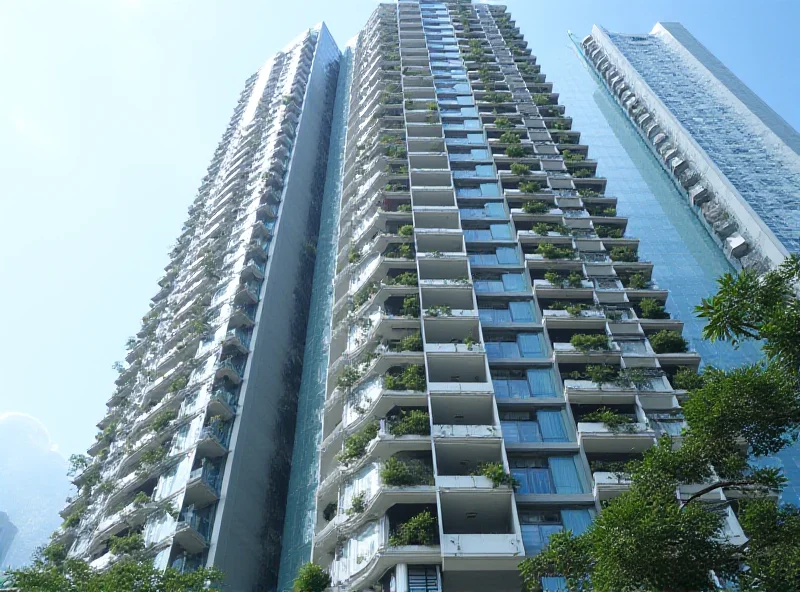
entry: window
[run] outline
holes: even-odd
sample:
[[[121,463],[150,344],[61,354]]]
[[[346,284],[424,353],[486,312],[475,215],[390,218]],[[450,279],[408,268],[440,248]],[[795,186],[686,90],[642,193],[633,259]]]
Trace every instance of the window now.
[[[527,378],[530,388],[533,397],[553,397],[557,396],[555,388],[555,380],[551,368],[537,368],[527,370]]]
[[[541,457],[519,458],[510,461],[512,475],[519,481],[520,487],[516,490],[520,494],[579,494],[584,492],[578,468],[579,457],[567,456],[545,458]]]
[[[408,566],[408,588],[409,592],[439,592],[437,566]]]

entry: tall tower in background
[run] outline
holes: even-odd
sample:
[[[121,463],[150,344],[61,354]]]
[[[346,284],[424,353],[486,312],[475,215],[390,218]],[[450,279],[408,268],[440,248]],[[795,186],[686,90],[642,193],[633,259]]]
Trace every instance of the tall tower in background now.
[[[4,568],[7,554],[18,532],[17,528],[11,521],[5,512],[0,512],[0,571]]]
[[[126,366],[120,364],[116,392],[112,395],[87,467],[74,478],[79,491],[62,512],[65,522],[53,540],[98,569],[107,566],[127,550],[147,546],[154,554],[155,566],[188,570],[208,564],[224,570],[229,590],[274,589],[277,573],[303,351],[316,244],[340,54],[325,25],[318,25],[299,36],[249,79],[176,244],[159,289],[136,337],[130,340]]]
[[[400,1],[377,8],[354,46],[331,324],[329,364],[324,402],[311,558],[330,572],[336,591],[515,592],[520,589],[517,563],[542,549],[551,534],[566,528],[581,534],[604,502],[627,487],[613,475],[615,464],[637,458],[663,435],[679,436],[682,427],[680,369],[697,370],[701,358],[681,337],[683,322],[665,311],[669,292],[654,282],[652,262],[639,257],[640,240],[631,235],[590,154],[505,7],[458,1]],[[594,416],[603,407],[626,419],[628,429],[617,433]],[[724,526],[732,541],[744,540],[735,514],[729,509]],[[555,592],[565,582],[547,577],[544,588]],[[291,574],[281,572],[280,590],[289,590]],[[508,485],[507,472],[520,484],[516,491]]]
[[[590,64],[594,67],[651,149],[704,222],[712,237],[721,245],[732,264],[761,271],[776,267],[791,253],[800,253],[800,135],[715,57],[679,23],[658,23],[648,35],[613,34],[596,25],[581,46]]]

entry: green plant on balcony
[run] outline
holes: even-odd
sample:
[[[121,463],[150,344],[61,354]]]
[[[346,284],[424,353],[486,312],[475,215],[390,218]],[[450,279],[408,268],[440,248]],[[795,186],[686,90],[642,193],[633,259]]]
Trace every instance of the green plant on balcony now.
[[[541,93],[537,93],[532,96],[534,104],[538,106],[550,105],[550,96],[547,94]]]
[[[413,110],[414,108],[414,101],[411,99],[405,99],[404,103],[406,110]]]
[[[134,533],[126,536],[112,536],[109,543],[109,550],[115,555],[129,555],[135,553],[144,549],[144,540],[142,534],[138,533]]]
[[[82,518],[86,513],[88,509],[88,503],[83,499],[64,520],[62,524],[62,528],[67,529],[78,526]]]
[[[150,503],[151,499],[149,495],[148,495],[143,491],[139,491],[134,497],[132,501],[135,507],[139,508],[149,503]]]
[[[576,303],[574,304],[570,304],[565,307],[566,312],[573,317],[579,317],[582,311],[586,310],[587,305],[583,303]]]
[[[516,133],[509,131],[504,131],[499,137],[499,142],[506,144],[520,144],[521,142],[520,135]]]
[[[562,158],[566,161],[576,162],[585,160],[586,157],[582,153],[573,152],[567,149],[566,149],[561,152]]]
[[[570,249],[557,247],[551,243],[540,243],[536,249],[536,253],[540,254],[546,259],[574,259],[574,252]]]
[[[588,169],[584,168],[582,169],[578,169],[572,172],[572,176],[576,178],[585,178],[592,177],[593,175],[592,171]]]
[[[593,351],[608,351],[610,347],[608,336],[604,334],[574,334],[570,340],[570,344],[583,353],[587,353]]]
[[[295,98],[291,95],[285,95],[283,98],[283,103],[286,107],[287,106],[293,103]]]
[[[386,155],[392,158],[405,158],[407,154],[405,146],[395,145],[390,145],[386,150]]]
[[[543,202],[534,202],[528,201],[523,204],[523,210],[527,213],[543,213],[549,211],[551,208],[550,204]],[[519,191],[523,193],[530,194],[538,192],[541,190],[541,186],[538,182],[532,181],[523,181],[519,183]],[[526,204],[541,203],[544,207],[543,211],[540,206],[529,206],[529,208],[539,208],[541,211],[530,211],[526,210]]]
[[[419,297],[416,295],[411,295],[404,298],[402,307],[400,311],[403,316],[418,318],[420,315],[420,306]]]
[[[343,464],[347,465],[363,456],[369,443],[377,437],[379,429],[379,422],[373,421],[364,427],[360,432],[350,435],[345,439],[342,452],[337,455],[337,460]]]
[[[635,250],[630,247],[613,247],[608,254],[613,261],[626,262],[634,262],[638,261],[638,256]]]
[[[506,147],[506,156],[513,158],[519,158],[525,156],[528,152],[528,150],[520,145],[513,145],[513,144]]]
[[[463,343],[467,348],[471,352],[477,343],[471,335],[467,335],[463,341]]]
[[[599,365],[594,364],[586,366],[586,373],[589,379],[599,387],[607,383],[611,383],[617,379],[618,374],[617,370],[613,367],[605,365]]]
[[[444,305],[434,305],[426,309],[426,316],[433,317],[445,316],[449,316],[452,314],[452,310],[450,306]]]
[[[578,288],[582,287],[583,277],[580,273],[572,271],[568,276],[566,280],[569,287],[574,288]]]
[[[706,380],[703,374],[699,373],[688,367],[680,367],[671,379],[672,386],[676,389],[691,391],[702,388],[705,384]]]
[[[384,376],[384,387],[388,390],[404,390],[420,392],[425,391],[426,386],[425,372],[423,366],[411,365],[405,367],[399,375],[388,373]]]
[[[418,285],[418,278],[416,272],[403,272],[394,277],[387,277],[385,282],[387,285],[391,285],[414,286]]]
[[[472,475],[479,476],[483,476],[489,478],[492,482],[493,488],[497,488],[501,486],[508,486],[514,488],[519,487],[519,482],[509,473],[505,469],[501,462],[486,462],[479,465],[476,472]]]
[[[97,494],[106,495],[110,494],[115,491],[116,485],[115,481],[111,480],[102,481],[97,487],[96,490]]]
[[[387,183],[384,187],[384,191],[389,192],[398,192],[407,191],[408,187],[400,183]],[[409,209],[407,210],[400,210],[398,205],[398,211],[410,211],[410,204],[400,204],[403,205],[408,205]]]
[[[418,459],[403,459],[393,456],[386,460],[383,464],[380,471],[380,478],[382,483],[387,486],[394,487],[400,487],[422,485],[434,485],[434,478],[431,466]]]
[[[350,506],[345,513],[350,516],[359,514],[363,513],[366,508],[366,492],[362,491],[351,498]]]
[[[348,254],[348,261],[350,264],[354,264],[358,262],[361,258],[362,254],[358,249],[351,247]]]
[[[629,433],[635,432],[636,427],[632,419],[624,415],[619,414],[611,409],[606,407],[602,407],[597,410],[587,414],[580,418],[580,421],[587,422],[595,422],[604,424],[612,433],[628,432]]]
[[[168,450],[166,446],[158,446],[148,450],[141,455],[139,462],[139,466],[136,473],[140,475],[145,475],[150,471],[161,463],[168,456]]]
[[[430,546],[435,544],[437,540],[438,530],[436,517],[432,515],[429,510],[426,510],[411,518],[398,526],[394,533],[389,537],[389,545],[394,547],[412,545],[419,545]]]
[[[331,577],[318,565],[309,562],[301,566],[293,583],[293,592],[324,592],[331,584]]]
[[[688,343],[679,332],[670,330],[662,330],[657,333],[649,337],[650,344],[655,352],[659,354],[684,353],[688,351]]]
[[[582,188],[583,189],[578,189],[578,194],[583,197],[596,197],[600,195],[599,192],[590,189]]]
[[[537,234],[544,236],[546,236],[554,229],[554,225],[542,222],[538,222],[532,226],[532,230]],[[541,202],[527,202],[530,203],[543,203]],[[541,213],[540,211],[535,213]]]
[[[650,386],[652,375],[647,373],[643,368],[627,368],[620,370],[616,382],[619,385],[628,388],[634,387],[638,389],[645,389]]]
[[[405,225],[401,226],[398,230],[398,235],[405,237],[411,237],[414,233],[414,229],[413,225]]]
[[[510,166],[510,170],[512,174],[520,176],[524,176],[530,174],[530,166],[526,164],[518,163],[512,163]]]
[[[670,314],[665,311],[664,306],[660,305],[654,298],[643,298],[639,303],[642,318],[649,319],[664,319],[669,318]]]
[[[359,290],[353,297],[353,310],[357,309],[370,299],[371,296],[378,292],[379,286],[376,282],[370,282]]]
[[[415,435],[422,435],[420,436],[430,435],[430,418],[427,411],[414,409],[407,411],[401,409],[399,415],[389,420],[389,433],[394,436]]]
[[[426,106],[427,110],[433,112],[438,111],[438,103],[435,101],[427,101]]]
[[[495,117],[494,124],[498,129],[508,129],[512,127],[510,121],[507,117],[501,116]]]
[[[166,427],[177,418],[177,411],[168,409],[161,412],[154,417],[151,423],[151,430],[156,433],[159,432]]]
[[[175,378],[170,384],[168,388],[168,393],[175,393],[179,391],[184,389],[188,384],[188,376],[184,375]]]
[[[544,279],[552,285],[554,286],[561,287],[565,279],[564,276],[553,270],[548,270],[544,275]],[[550,305],[550,309],[559,309],[563,310],[565,307],[554,308],[556,307],[552,306],[559,303],[555,302]]]
[[[611,238],[618,239],[623,237],[623,230],[618,227],[603,225],[595,225],[594,229],[599,238]]]
[[[397,212],[408,213],[412,211],[412,207],[411,204],[407,203],[402,203],[397,206]]]
[[[348,389],[355,385],[361,379],[361,373],[357,367],[353,366],[345,366],[339,374],[337,378],[336,385],[339,388]]]
[[[399,340],[394,349],[396,352],[417,351],[423,351],[423,345],[421,335],[419,331],[418,331]]]
[[[647,285],[647,282],[643,274],[639,273],[635,273],[630,275],[627,279],[626,287],[631,289],[638,290],[644,289]]]

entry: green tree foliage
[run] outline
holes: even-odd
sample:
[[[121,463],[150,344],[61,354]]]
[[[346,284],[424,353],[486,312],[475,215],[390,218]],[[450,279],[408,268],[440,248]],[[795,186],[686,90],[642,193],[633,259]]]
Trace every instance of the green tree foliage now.
[[[300,568],[294,581],[293,592],[323,592],[331,585],[331,577],[322,568],[313,563],[306,563]]]
[[[94,571],[85,561],[55,556],[47,551],[50,547],[39,551],[32,564],[24,569],[11,571],[11,577],[14,584],[22,592],[215,592],[221,591],[218,583],[222,580],[222,573],[215,569],[200,569],[187,573],[183,573],[171,568],[162,571],[154,567],[150,561],[123,560],[114,564],[106,571]]]

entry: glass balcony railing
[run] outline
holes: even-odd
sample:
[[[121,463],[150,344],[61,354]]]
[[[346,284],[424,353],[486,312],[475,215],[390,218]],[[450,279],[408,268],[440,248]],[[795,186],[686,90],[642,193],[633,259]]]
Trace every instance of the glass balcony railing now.
[[[190,528],[196,531],[204,539],[208,541],[211,531],[211,519],[209,513],[205,512],[201,513],[195,511],[193,507],[189,507],[182,511],[177,522],[177,530]]]
[[[192,471],[189,476],[189,481],[199,480],[209,486],[214,492],[219,493],[220,480],[220,472],[217,467],[206,465],[207,466],[200,467]]]

